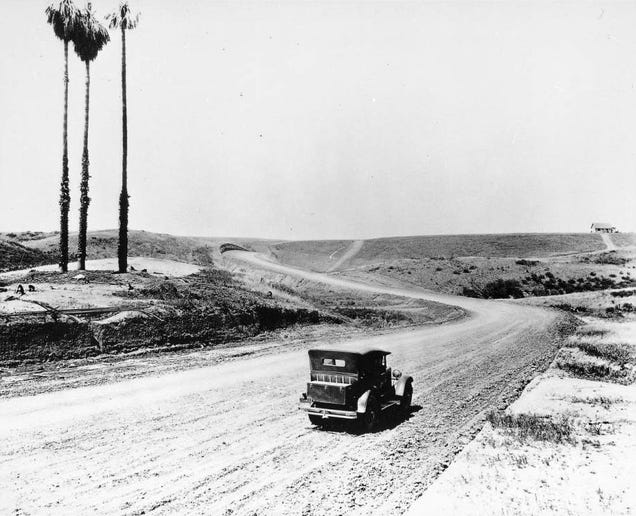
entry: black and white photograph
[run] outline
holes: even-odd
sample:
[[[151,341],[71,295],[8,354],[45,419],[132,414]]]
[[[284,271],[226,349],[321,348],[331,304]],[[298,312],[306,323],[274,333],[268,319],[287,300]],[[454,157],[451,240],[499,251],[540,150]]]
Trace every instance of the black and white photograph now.
[[[636,1],[469,0],[0,0],[0,485],[0,515],[404,516],[611,516],[636,514]]]

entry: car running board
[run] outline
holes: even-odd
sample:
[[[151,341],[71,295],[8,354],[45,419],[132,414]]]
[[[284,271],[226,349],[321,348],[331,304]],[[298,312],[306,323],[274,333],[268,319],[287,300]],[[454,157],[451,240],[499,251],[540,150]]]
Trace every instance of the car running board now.
[[[384,411],[393,407],[401,405],[400,404],[400,400],[391,400],[389,401],[381,404],[381,411]]]

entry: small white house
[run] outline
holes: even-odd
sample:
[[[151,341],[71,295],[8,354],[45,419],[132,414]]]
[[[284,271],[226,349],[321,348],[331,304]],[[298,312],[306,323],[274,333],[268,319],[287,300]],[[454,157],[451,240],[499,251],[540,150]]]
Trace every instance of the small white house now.
[[[614,233],[618,232],[615,226],[610,225],[612,224],[604,223],[593,223],[591,226],[591,232],[600,233]]]

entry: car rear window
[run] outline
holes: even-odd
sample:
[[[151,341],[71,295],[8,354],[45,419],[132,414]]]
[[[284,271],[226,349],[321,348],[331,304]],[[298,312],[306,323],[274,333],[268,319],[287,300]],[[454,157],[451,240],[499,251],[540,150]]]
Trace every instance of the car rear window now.
[[[345,367],[345,360],[341,359],[327,358],[323,358],[322,360],[322,364],[324,365],[340,367]]]

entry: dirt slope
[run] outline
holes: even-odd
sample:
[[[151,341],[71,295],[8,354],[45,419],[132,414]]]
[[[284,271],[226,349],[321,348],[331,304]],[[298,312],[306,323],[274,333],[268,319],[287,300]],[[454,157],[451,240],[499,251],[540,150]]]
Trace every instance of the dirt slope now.
[[[471,315],[458,322],[364,339],[365,343],[392,350],[391,364],[415,376],[414,412],[408,421],[374,434],[358,436],[343,432],[327,432],[314,429],[295,406],[308,376],[306,352],[279,353],[176,373],[0,401],[0,485],[9,486],[8,494],[0,498],[0,512],[133,514],[152,513],[217,514],[395,514],[404,511],[425,489],[478,427],[484,412],[509,400],[536,370],[547,366],[558,346],[556,336],[562,322],[555,312],[529,307],[433,294],[424,291],[378,287],[283,267],[248,253],[233,253],[252,267],[265,267],[342,286],[461,304]]]

